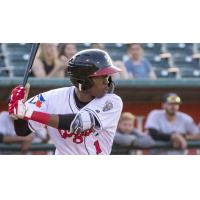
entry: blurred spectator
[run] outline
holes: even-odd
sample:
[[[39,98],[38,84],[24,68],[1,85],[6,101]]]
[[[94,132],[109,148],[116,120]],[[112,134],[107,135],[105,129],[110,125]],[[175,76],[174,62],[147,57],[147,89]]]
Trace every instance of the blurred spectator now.
[[[40,49],[39,47],[38,53],[33,64],[32,73],[33,76],[38,77],[64,77],[65,71],[59,61],[58,56],[57,48],[56,44],[50,43],[44,43],[40,44]]]
[[[142,45],[138,43],[133,43],[128,45],[128,56],[129,58],[124,63],[127,70],[132,76],[133,78],[138,79],[142,79],[147,78],[152,79],[156,79],[156,75],[151,65],[147,59],[143,57],[144,52],[143,51]]]
[[[102,43],[91,43],[90,48],[95,49],[105,50],[104,44]]]
[[[36,133],[37,134],[31,134],[27,136],[21,137],[22,136],[17,136],[15,131],[14,126],[13,120],[9,115],[7,111],[2,111],[0,114],[0,142],[8,144],[15,143],[20,143],[21,145],[21,153],[26,153],[32,143],[47,143],[49,139],[49,136],[47,135],[47,131],[45,131],[46,129]]]
[[[145,148],[153,146],[155,144],[152,138],[148,135],[146,135],[138,131],[134,126],[134,124],[135,116],[128,112],[124,112],[121,116],[119,121],[118,126],[114,140],[114,143],[123,146],[129,146],[133,145],[139,147]]]
[[[29,134],[31,135],[25,137],[17,136],[16,135],[14,128],[13,120],[10,117],[7,111],[4,111],[0,113],[0,142],[3,143],[9,144],[14,143],[20,143],[21,145],[21,153],[26,153],[26,152],[31,144],[33,138],[33,134]]]
[[[145,126],[152,138],[156,140],[171,141],[174,148],[181,149],[185,149],[187,146],[187,139],[195,140],[200,138],[199,131],[198,127],[190,116],[184,113],[179,111],[179,108],[181,103],[181,99],[177,94],[173,93],[169,93],[164,96],[163,101],[162,108],[164,109],[159,110],[155,110],[151,111],[147,118],[147,120]]]
[[[58,57],[60,62],[61,68],[65,69],[65,76],[67,76],[67,63],[70,58],[77,52],[76,45],[72,43],[60,43],[58,46]]]
[[[123,62],[119,61],[113,61],[113,64],[122,70],[122,71],[116,74],[114,74],[112,75],[113,79],[131,79],[132,78],[127,71],[125,66],[124,66]]]

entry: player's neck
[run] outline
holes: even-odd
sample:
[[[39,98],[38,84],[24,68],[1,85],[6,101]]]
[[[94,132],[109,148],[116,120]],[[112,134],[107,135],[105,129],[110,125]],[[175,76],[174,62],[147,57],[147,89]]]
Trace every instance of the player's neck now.
[[[76,87],[75,92],[75,93],[77,97],[79,100],[79,101],[84,102],[90,102],[92,99],[93,101],[93,97],[89,94],[83,91],[79,91]]]

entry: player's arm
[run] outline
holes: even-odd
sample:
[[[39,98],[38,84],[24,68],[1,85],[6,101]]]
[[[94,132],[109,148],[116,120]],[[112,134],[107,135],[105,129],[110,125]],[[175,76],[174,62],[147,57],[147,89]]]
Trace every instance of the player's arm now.
[[[18,86],[12,92],[11,96],[11,100],[9,104],[9,114],[13,116],[18,119],[22,119],[20,120],[22,121],[18,120],[15,122],[15,126],[17,134],[22,134],[19,132],[27,133],[24,135],[28,135],[31,131],[28,128],[28,123],[21,120],[30,120],[36,122],[59,129],[68,130],[73,131],[78,129],[81,131],[85,131],[83,130],[89,129],[99,124],[95,122],[97,121],[92,113],[88,111],[84,110],[76,114],[59,115],[59,114],[53,115],[55,114],[50,114],[42,110],[37,111],[35,106],[31,107],[31,101],[27,104],[25,104],[24,100],[25,92],[25,88]],[[23,131],[21,130],[24,129]]]
[[[17,118],[21,118],[19,119],[14,121],[15,130],[18,136],[25,136],[30,134],[32,132],[30,129],[26,120],[31,120],[37,122],[59,129],[65,130],[69,130],[73,132],[79,129],[81,131],[85,131],[83,130],[89,129],[95,126],[99,126],[99,124],[95,117],[90,112],[86,111],[82,111],[76,114],[72,114],[58,115],[50,114],[43,112],[35,111],[30,108],[27,106],[21,101],[19,101],[17,105],[13,111],[9,111],[13,113]]]
[[[90,113],[87,111],[83,111],[76,114],[55,115],[31,110],[23,104],[19,106],[17,110],[20,112],[18,113],[24,113],[23,117],[22,115],[15,114],[16,116],[21,118],[26,120],[24,120],[15,120],[15,124],[14,122],[16,132],[19,136],[23,134],[23,136],[30,134],[31,130],[29,129],[27,120],[30,120],[44,124],[58,129],[74,131],[78,130],[83,131],[87,129],[89,129],[95,126],[98,126],[98,122],[94,116]]]

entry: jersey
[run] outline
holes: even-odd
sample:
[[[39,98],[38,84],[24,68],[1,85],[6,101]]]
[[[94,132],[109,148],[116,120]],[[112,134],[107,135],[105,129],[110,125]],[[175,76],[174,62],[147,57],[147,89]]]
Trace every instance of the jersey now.
[[[56,151],[55,154],[62,154],[60,155],[69,154],[75,155],[84,154],[110,154],[117,126],[119,120],[123,105],[122,101],[120,97],[114,94],[106,94],[101,98],[96,98],[89,102],[87,105],[80,109],[76,105],[74,97],[75,87],[74,86],[70,87],[66,87],[52,90],[38,95],[30,99],[26,103],[26,105],[36,111],[45,112],[51,114],[75,114],[84,110],[88,111],[93,114],[98,121],[100,127],[92,129],[94,130],[89,129],[80,134],[70,133],[69,130],[59,130],[53,127],[47,126],[48,132],[50,135],[52,141],[56,147]],[[39,130],[45,126],[40,123],[29,120],[29,128],[34,132]]]
[[[0,114],[0,134],[5,135],[13,136],[17,136],[15,130],[13,121],[11,117],[10,117],[8,112],[6,111],[2,111]],[[41,143],[43,139],[44,140],[47,136],[47,132],[45,128],[44,128],[40,129],[40,131],[36,132],[35,133],[35,134],[33,138],[32,143]]]
[[[188,115],[182,112],[177,112],[176,115],[176,120],[173,122],[169,122],[166,117],[165,110],[154,110],[152,111],[151,111],[147,118],[147,120],[145,126],[146,129],[153,128],[163,133],[170,134],[174,132],[178,133],[179,134],[184,134],[188,133],[193,134],[197,134],[199,133],[199,129],[198,128],[191,117]]]

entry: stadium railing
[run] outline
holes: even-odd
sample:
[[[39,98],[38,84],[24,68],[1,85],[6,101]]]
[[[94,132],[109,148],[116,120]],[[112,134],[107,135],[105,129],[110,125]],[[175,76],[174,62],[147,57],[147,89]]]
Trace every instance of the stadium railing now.
[[[125,147],[124,147],[117,145],[114,144],[112,149],[112,153],[110,154],[117,155],[124,155],[129,154],[130,151],[135,150],[150,150],[157,149],[168,150],[172,150],[172,144],[169,142],[167,142],[157,141],[154,146],[145,149],[143,148],[135,146]],[[36,143],[38,144],[32,144],[30,147],[28,151],[35,152],[45,151],[47,152],[49,151],[54,152],[55,150],[55,146],[52,144],[42,144]],[[3,155],[3,152],[20,152],[20,144],[8,144],[0,143],[0,151]],[[200,147],[200,141],[188,141],[188,149],[199,149]]]

